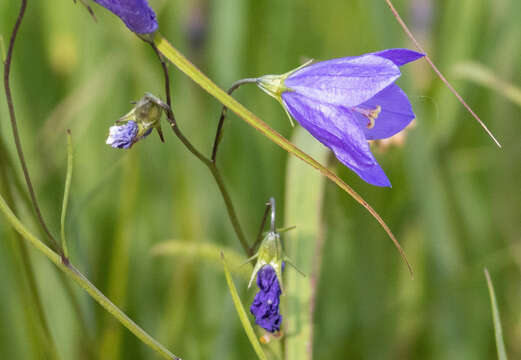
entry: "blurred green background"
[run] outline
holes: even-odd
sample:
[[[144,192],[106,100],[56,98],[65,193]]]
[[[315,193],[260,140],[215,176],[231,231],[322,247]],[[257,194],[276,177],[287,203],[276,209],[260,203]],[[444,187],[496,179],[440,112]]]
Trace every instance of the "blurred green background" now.
[[[417,115],[415,126],[395,145],[375,144],[374,152],[393,184],[393,189],[371,187],[332,158],[328,164],[380,213],[402,243],[416,272],[413,280],[383,230],[365,210],[330,182],[326,182],[321,207],[307,209],[312,219],[319,219],[324,243],[313,325],[313,354],[316,359],[495,359],[496,355],[491,312],[483,268],[488,267],[495,285],[509,358],[521,359],[521,71],[521,2],[517,0],[396,0],[394,4],[433,58],[504,145],[499,150],[423,61],[405,66],[399,84],[408,94]],[[162,71],[150,48],[130,33],[116,17],[95,4],[96,23],[80,4],[66,1],[30,1],[13,59],[12,86],[24,149],[44,215],[54,233],[58,235],[66,162],[66,128],[72,129],[75,163],[67,229],[72,262],[97,286],[139,324],[182,359],[253,359],[255,355],[239,323],[219,263],[193,254],[153,255],[154,246],[173,238],[190,246],[209,242],[219,247],[242,252],[210,174],[164,126],[166,145],[154,135],[127,151],[115,150],[104,144],[109,128],[146,91],[163,97]],[[412,47],[383,0],[262,0],[149,0],[159,16],[160,31],[223,89],[239,78],[287,72],[308,58],[328,59],[395,47]],[[50,332],[61,359],[148,359],[156,356],[74,284],[70,283],[41,254],[28,250]],[[288,154],[231,114],[220,151],[219,164],[249,240],[255,238],[267,198],[277,198],[280,225],[304,226],[309,219],[291,217],[292,224],[282,220],[286,203],[288,188],[305,178],[286,178]],[[3,218],[0,222],[0,359],[45,359],[49,346],[31,296],[18,240]],[[221,106],[172,66],[174,109],[182,130],[204,152],[209,154]],[[12,193],[18,214],[33,231],[39,231],[27,199],[10,129],[4,94],[0,99],[1,194]],[[251,85],[236,91],[237,99],[288,138],[294,133],[280,105]],[[5,49],[18,10],[19,1],[0,1],[0,34]],[[234,278],[245,305],[252,300],[254,289],[247,291],[245,278]],[[308,188],[310,197],[321,190]]]

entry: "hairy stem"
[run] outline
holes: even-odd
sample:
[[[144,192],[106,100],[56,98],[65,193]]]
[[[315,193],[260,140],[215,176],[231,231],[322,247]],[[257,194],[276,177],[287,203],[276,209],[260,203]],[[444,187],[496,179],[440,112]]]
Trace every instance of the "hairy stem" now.
[[[4,86],[12,130],[17,152],[32,203],[39,222],[47,236],[51,245],[60,255],[65,262],[66,260],[65,255],[51,233],[44,220],[37,200],[23,152],[16,119],[13,100],[10,87],[10,73],[13,51],[16,38],[27,7],[27,0],[22,0],[20,10],[10,38],[6,59],[4,65]]]
[[[190,141],[184,136],[177,123],[172,109],[170,85],[170,79],[167,65],[158,49],[154,43],[149,43],[156,54],[162,66],[165,82],[165,90],[166,102],[168,106],[166,110],[167,118],[175,135],[177,136],[189,151],[200,160],[203,164],[207,166],[215,180],[225,204],[229,218],[236,234],[245,252],[248,256],[252,255],[250,247],[248,245],[245,235],[239,222],[238,217],[225,184],[215,162],[204,155],[192,145]],[[237,87],[241,85],[240,83]]]

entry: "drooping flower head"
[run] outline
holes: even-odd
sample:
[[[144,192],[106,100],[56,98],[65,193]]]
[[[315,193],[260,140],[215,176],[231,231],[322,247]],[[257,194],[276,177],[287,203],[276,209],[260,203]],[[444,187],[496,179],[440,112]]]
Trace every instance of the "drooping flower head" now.
[[[282,321],[282,317],[279,310],[281,290],[275,270],[269,265],[265,265],[257,272],[257,284],[259,289],[250,308],[250,312],[255,316],[255,323],[271,333],[279,331]]]
[[[154,11],[149,7],[147,0],[95,0],[93,1],[109,10],[121,19],[130,30],[138,34],[147,34],[155,32],[157,30],[158,26],[156,15]]]
[[[163,110],[166,105],[162,103],[160,99],[151,94],[147,93],[135,104],[133,109],[127,114],[120,118],[115,125],[110,127],[108,136],[106,143],[114,148],[128,149],[138,141],[145,138],[151,133],[155,128],[163,142],[163,137],[160,125],[160,118]]]
[[[390,182],[372,154],[367,140],[383,139],[394,135],[406,127],[415,116],[406,94],[394,83],[401,75],[399,67],[425,56],[423,54],[406,49],[391,49],[380,52],[353,57],[340,58],[304,66],[282,75],[267,75],[257,79],[257,84],[266,92],[281,102],[287,112],[322,143],[333,151],[339,161],[351,169],[367,182],[377,186],[391,186]]]

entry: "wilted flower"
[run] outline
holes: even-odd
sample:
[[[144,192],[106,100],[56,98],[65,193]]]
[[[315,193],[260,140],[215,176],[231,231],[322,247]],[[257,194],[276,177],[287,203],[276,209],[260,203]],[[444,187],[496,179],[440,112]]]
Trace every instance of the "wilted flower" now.
[[[110,127],[109,132],[109,136],[105,142],[115,148],[129,149],[136,142],[146,137],[151,133],[155,128],[163,142],[163,137],[160,125],[160,119],[162,111],[167,105],[152,94],[146,93],[135,105],[133,109],[127,114],[120,118],[115,125]]]
[[[106,141],[106,143],[114,148],[118,148],[127,149],[133,145],[137,138],[138,128],[137,124],[133,121],[129,121],[125,124],[121,125],[115,125],[110,127],[109,131],[109,135]]]
[[[158,25],[155,12],[149,7],[147,0],[95,0],[93,1],[109,10],[121,19],[130,30],[138,34],[147,34],[155,32],[158,27]]]
[[[406,127],[415,116],[406,94],[394,83],[401,75],[399,67],[424,56],[420,53],[405,49],[391,49],[380,52],[353,57],[340,58],[304,66],[282,75],[267,75],[257,79],[257,84],[266,92],[277,99],[284,107],[286,111],[323,144],[331,149],[340,161],[358,174],[362,179],[371,184],[379,186],[391,186],[390,182],[372,154],[367,140],[382,139],[392,136]]]
[[[275,270],[269,265],[265,265],[257,272],[257,284],[259,289],[250,308],[250,312],[254,315],[256,324],[260,326],[269,332],[275,332],[280,330],[280,326],[282,321],[282,317],[279,312],[281,290]]]

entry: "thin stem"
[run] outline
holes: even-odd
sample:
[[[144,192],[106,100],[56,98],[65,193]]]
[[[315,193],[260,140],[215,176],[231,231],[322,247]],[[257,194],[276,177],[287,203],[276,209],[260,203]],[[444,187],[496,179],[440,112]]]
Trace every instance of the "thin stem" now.
[[[270,212],[271,207],[271,203],[266,203],[266,207],[263,216],[259,230],[255,243],[251,246],[250,250],[253,254],[258,245],[262,240],[264,233],[264,229],[267,219],[268,215]]]
[[[202,88],[235,113],[247,123],[283,149],[300,159],[318,171],[329,179],[365,208],[384,230],[392,241],[412,274],[412,268],[408,261],[404,252],[395,236],[382,218],[358,193],[335,174],[289,141],[273,129],[220,88],[195,66],[174,47],[157,31],[153,36],[153,42],[161,54]]]
[[[181,360],[170,352],[133,321],[113,303],[99,290],[78,270],[72,264],[63,262],[61,256],[56,253],[39,239],[31,233],[26,228],[14,214],[0,194],[0,210],[4,215],[12,227],[38,251],[48,258],[52,262],[62,271],[79,285],[95,300],[124,326],[143,342],[164,358],[172,360]]]
[[[226,118],[228,108],[223,105],[220,117],[218,124],[213,146],[211,159],[215,164],[217,155],[218,147],[222,138],[223,132],[223,128],[224,122]],[[256,83],[257,79],[255,78],[246,78],[236,81],[227,91],[228,95],[230,95],[243,84],[252,83]]]
[[[248,257],[254,255],[247,243],[246,238],[243,231],[241,227],[230,196],[225,185],[219,170],[213,162],[209,167],[209,168],[217,184],[222,196],[225,203],[229,218],[231,222],[236,234],[244,250]]]
[[[61,219],[61,243],[65,256],[68,257],[68,248],[65,233],[65,225],[68,203],[69,196],[73,169],[73,154],[71,133],[70,130],[67,130],[67,170],[66,177],[64,194],[62,206]]]
[[[499,142],[488,128],[480,118],[471,108],[449,82],[433,62],[428,55],[424,49],[420,44],[415,38],[405,23],[402,19],[390,0],[385,0],[390,9],[394,16],[409,38],[421,52],[425,55],[425,59],[434,71],[442,81],[466,109],[476,120],[500,149],[502,147]]]
[[[18,31],[24,16],[27,5],[27,0],[22,0],[20,10],[11,35],[8,48],[7,56],[4,65],[4,85],[9,112],[12,130],[17,152],[22,168],[24,176],[33,206],[39,222],[47,236],[52,247],[59,253],[62,258],[66,261],[65,257],[62,250],[54,238],[47,226],[44,220],[39,206],[36,197],[25,159],[18,130],[13,100],[11,92],[9,79],[13,50]]]
[[[193,146],[187,138],[182,133],[175,119],[171,103],[170,80],[167,65],[158,49],[154,43],[149,43],[156,54],[162,66],[165,82],[165,90],[166,102],[169,108],[165,109],[167,118],[175,134],[190,152],[194,155],[204,164],[208,167],[215,180],[223,198],[231,222],[235,232],[245,252],[248,256],[252,255],[250,247],[249,247],[239,222],[238,217],[232,202],[228,191],[225,185],[219,170],[214,162],[205,156]]]

